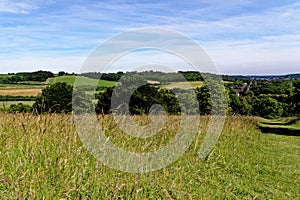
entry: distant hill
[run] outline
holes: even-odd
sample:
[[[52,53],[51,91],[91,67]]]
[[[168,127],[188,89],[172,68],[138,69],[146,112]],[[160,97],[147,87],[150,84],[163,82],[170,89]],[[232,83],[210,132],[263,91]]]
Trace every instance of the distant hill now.
[[[277,80],[296,79],[300,79],[300,74],[288,74],[286,75],[222,75],[223,79],[230,79],[234,81],[234,80],[241,79],[260,79],[273,80]]]

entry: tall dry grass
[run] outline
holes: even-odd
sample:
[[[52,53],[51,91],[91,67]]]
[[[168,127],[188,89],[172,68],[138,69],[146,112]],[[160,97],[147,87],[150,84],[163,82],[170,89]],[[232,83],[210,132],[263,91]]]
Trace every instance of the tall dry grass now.
[[[103,165],[92,156],[84,147],[76,131],[72,116],[56,114],[51,115],[13,114],[0,113],[0,199],[155,199],[243,199],[299,199],[300,184],[299,149],[300,137],[289,137],[267,134],[262,134],[256,126],[256,118],[250,117],[227,117],[223,132],[213,152],[207,161],[203,161],[198,158],[197,154],[207,127],[209,116],[202,116],[199,132],[189,149],[179,160],[164,169],[154,172],[142,174],[134,174],[118,171]],[[119,130],[117,126],[109,115],[99,116],[99,121],[105,129],[107,134],[116,145],[134,151],[149,151],[160,148],[166,144],[174,135],[178,126],[178,116],[169,116],[167,124],[161,133],[151,139],[144,140],[131,137]],[[146,116],[135,116],[134,120],[141,124],[148,120]]]

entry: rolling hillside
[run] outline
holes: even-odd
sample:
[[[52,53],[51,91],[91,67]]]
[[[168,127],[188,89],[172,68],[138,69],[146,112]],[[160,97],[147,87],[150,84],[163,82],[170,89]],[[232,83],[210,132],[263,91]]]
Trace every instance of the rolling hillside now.
[[[76,77],[78,82],[81,85],[94,85],[98,83],[98,86],[106,87],[110,87],[115,86],[116,82],[108,81],[104,80],[100,80],[100,81],[96,79],[89,78],[80,76],[60,76],[62,77],[57,77],[48,79],[46,82],[46,83],[51,84],[53,84],[57,82],[65,82],[68,84],[73,85],[75,81]]]

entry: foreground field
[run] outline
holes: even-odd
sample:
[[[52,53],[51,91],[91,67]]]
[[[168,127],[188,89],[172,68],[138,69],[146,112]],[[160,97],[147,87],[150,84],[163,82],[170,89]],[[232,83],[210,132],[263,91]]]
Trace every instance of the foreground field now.
[[[0,117],[0,199],[139,199],[255,199],[299,199],[300,195],[300,137],[269,134],[264,134],[256,127],[257,119],[250,117],[228,117],[222,134],[215,149],[207,161],[198,160],[197,153],[206,130],[209,116],[202,117],[199,132],[190,148],[178,161],[159,171],[143,174],[134,174],[117,171],[101,164],[84,148],[76,132],[71,115],[46,115],[36,116],[28,114],[3,114]],[[136,139],[121,132],[113,121],[111,116],[100,116],[100,121],[105,127],[106,133],[117,146],[122,146],[129,150],[148,151],[164,146],[175,133],[178,126],[178,116],[170,116],[166,126],[159,135],[149,139]],[[133,119],[140,123],[144,123],[148,118],[144,116],[137,116]]]

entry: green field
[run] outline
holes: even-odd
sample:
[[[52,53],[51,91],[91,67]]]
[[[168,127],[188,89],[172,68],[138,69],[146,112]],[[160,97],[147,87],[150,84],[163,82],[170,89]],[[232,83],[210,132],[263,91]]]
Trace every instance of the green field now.
[[[8,78],[14,76],[12,75],[4,74],[0,74],[0,78]]]
[[[15,104],[23,103],[22,104],[33,106],[32,105],[34,104],[34,101],[0,101],[0,109],[7,109],[11,106],[9,105]]]
[[[158,171],[144,174],[135,174],[118,171],[105,166],[98,161],[85,149],[76,132],[72,115],[57,114],[36,116],[29,114],[7,114],[1,113],[0,121],[0,199],[299,199],[300,195],[300,137],[261,133],[256,124],[261,118],[249,117],[228,117],[221,136],[214,150],[208,160],[204,161],[198,158],[197,153],[207,128],[209,116],[202,116],[199,132],[189,149],[179,160],[167,167]],[[176,132],[178,127],[179,116],[169,116],[166,125],[157,136],[147,139],[140,139],[129,136],[120,130],[110,115],[101,115],[98,120],[104,127],[105,133],[115,145],[129,150],[142,151],[146,152],[163,147]],[[145,124],[149,119],[145,116],[134,116],[135,121]]]
[[[41,89],[45,87],[50,84],[53,84],[57,82],[65,82],[68,84],[73,85],[75,81],[76,77],[79,85],[96,85],[104,87],[110,87],[115,86],[116,82],[109,81],[103,80],[98,81],[97,79],[93,79],[85,77],[79,76],[60,76],[62,77],[57,77],[51,78],[44,82],[32,81],[21,82],[17,84],[0,84],[0,90],[3,89],[13,89],[11,90],[18,89],[37,89],[37,88]],[[11,76],[9,75],[0,75],[1,76]]]
[[[115,86],[116,82],[115,82],[100,80],[98,84],[98,80],[84,77],[68,76],[64,76],[60,77],[57,77],[49,79],[45,82],[29,81],[25,82],[21,82],[17,84],[0,84],[0,95],[3,96],[36,96],[41,93],[43,88],[44,88],[50,84],[53,84],[57,82],[65,82],[71,85],[73,85],[76,77],[78,82],[81,85],[93,85],[95,84],[104,88],[106,87],[110,87]],[[27,101],[22,101],[18,102],[14,101],[3,101],[1,102],[0,103],[0,109],[7,108],[12,104],[19,103],[27,104],[32,106],[33,102]],[[95,93],[91,91],[87,91],[87,93],[89,93],[93,94]],[[0,75],[1,76],[11,76],[9,75]]]
[[[93,79],[85,77],[79,76],[60,76],[62,77],[58,77],[52,78],[46,81],[50,84],[53,84],[57,82],[65,82],[68,84],[73,85],[75,81],[76,78],[79,85],[96,85],[104,87],[110,87],[115,86],[116,83],[111,81],[101,80]]]

